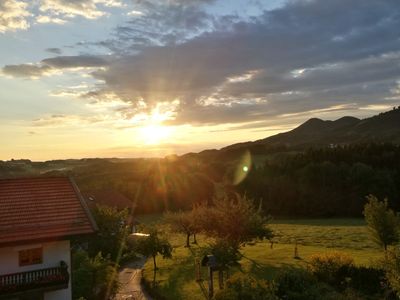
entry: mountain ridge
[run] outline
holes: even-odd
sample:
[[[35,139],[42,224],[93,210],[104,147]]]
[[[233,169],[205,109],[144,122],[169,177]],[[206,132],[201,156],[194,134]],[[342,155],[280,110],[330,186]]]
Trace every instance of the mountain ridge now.
[[[223,152],[242,149],[243,148],[253,148],[257,147],[258,151],[265,147],[278,147],[283,146],[293,148],[297,148],[320,147],[336,145],[344,145],[358,143],[370,143],[368,142],[383,143],[388,142],[400,144],[400,106],[393,109],[365,119],[360,119],[350,116],[344,116],[336,120],[324,120],[317,118],[311,118],[292,130],[254,141],[250,141],[233,144],[219,149]]]

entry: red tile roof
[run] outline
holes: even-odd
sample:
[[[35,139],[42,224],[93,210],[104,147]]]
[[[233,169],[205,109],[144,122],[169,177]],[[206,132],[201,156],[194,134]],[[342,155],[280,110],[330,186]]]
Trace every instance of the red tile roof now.
[[[23,242],[54,239],[66,238],[77,235],[94,233],[97,227],[85,204],[77,186],[72,179],[65,177],[57,177],[45,178],[40,177],[36,178],[6,179],[0,179],[0,245],[11,244],[18,244]]]

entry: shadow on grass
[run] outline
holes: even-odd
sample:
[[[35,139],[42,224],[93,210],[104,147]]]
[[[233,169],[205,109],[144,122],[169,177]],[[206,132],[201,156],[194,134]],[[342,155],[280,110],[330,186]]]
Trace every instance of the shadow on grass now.
[[[189,299],[188,295],[185,295],[182,289],[185,283],[192,281],[195,285],[195,275],[194,256],[191,250],[189,256],[182,260],[178,260],[174,266],[162,271],[164,272],[168,272],[169,275],[167,280],[157,285],[157,289],[160,294],[164,295],[168,299],[180,300]],[[204,286],[202,282],[198,282],[199,287],[201,290],[203,295],[205,295],[205,299],[207,299],[207,293]]]
[[[286,219],[283,218],[279,219],[275,219],[270,225],[296,225],[319,226],[335,226],[339,227],[354,226],[358,226],[362,227],[366,225],[364,219],[360,218],[327,218],[305,219],[296,219],[290,218]]]
[[[205,299],[208,299],[208,293],[207,289],[202,281],[199,281],[197,282],[200,288]]]
[[[254,260],[246,256],[242,255],[242,257],[249,261],[250,261],[250,266],[247,270],[243,270],[240,266],[239,270],[240,272],[249,273],[254,276],[258,278],[270,280],[274,279],[278,273],[279,273],[283,270],[281,269],[292,268],[301,268],[299,267],[293,266],[293,264],[287,263],[282,263],[278,266],[274,266],[269,264],[261,264]],[[297,258],[300,259],[302,258]]]

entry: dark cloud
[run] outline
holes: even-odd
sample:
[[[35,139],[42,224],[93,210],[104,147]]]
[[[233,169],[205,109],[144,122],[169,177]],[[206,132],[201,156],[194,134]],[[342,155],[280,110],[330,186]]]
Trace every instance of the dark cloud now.
[[[61,55],[62,51],[60,48],[47,48],[46,51],[53,54]]]
[[[7,75],[15,77],[29,77],[33,78],[36,77],[40,77],[50,72],[52,68],[48,66],[35,65],[29,64],[21,64],[19,65],[7,65],[3,67],[2,72]]]
[[[93,56],[62,56],[46,59],[37,65],[4,66],[3,72],[10,75],[35,77],[50,70],[81,67],[105,67],[93,72],[93,76],[105,83],[83,96],[92,99],[102,95],[114,94],[131,105],[118,111],[126,118],[130,118],[141,109],[150,110],[161,101],[167,102],[179,99],[175,120],[169,120],[170,124],[210,124],[260,122],[279,118],[283,115],[297,115],[309,111],[332,112],[351,110],[358,106],[377,104],[391,104],[398,100],[398,93],[393,97],[394,90],[399,91],[400,69],[400,8],[398,0],[317,0],[291,1],[280,8],[263,12],[259,16],[245,19],[234,16],[215,17],[205,11],[203,7],[213,1],[171,1],[143,0],[134,2],[135,8],[143,14],[132,16],[130,21],[116,28],[115,36],[105,41],[97,42],[96,46],[105,47],[113,51],[113,55],[107,57]]]
[[[110,38],[104,41],[89,44],[102,46],[118,54],[135,54],[141,51],[146,47],[181,43],[205,31],[212,29],[215,18],[204,10],[204,7],[216,1],[213,0],[173,0],[169,1],[159,0],[138,0],[133,2],[134,13],[127,13],[132,17],[125,23],[117,27]]]
[[[90,67],[101,67],[109,65],[105,58],[97,56],[79,55],[81,56],[60,56],[52,58],[45,59],[41,61],[42,64],[50,66],[54,68],[60,69],[67,68]]]
[[[376,1],[372,0],[325,0],[321,1],[293,1],[281,8],[266,12],[259,17],[246,21],[239,21],[235,18],[225,17],[226,26],[217,26],[213,31],[205,32],[179,43],[147,46],[136,54],[122,56],[109,65],[108,69],[96,72],[94,76],[105,81],[107,89],[113,91],[123,99],[144,99],[150,106],[159,101],[181,99],[181,105],[175,123],[210,123],[241,122],[256,120],[285,113],[292,113],[335,106],[348,103],[370,104],[378,102],[389,103],[388,97],[400,78],[400,6],[397,0]],[[135,26],[127,26],[123,31],[135,33]],[[206,26],[195,22],[192,28]],[[255,72],[248,78],[242,77],[250,72]],[[191,28],[191,24],[183,24],[184,28]]]
[[[82,55],[78,56],[59,56],[52,58],[48,58],[43,60],[37,64],[29,64],[11,65],[7,65],[2,68],[2,72],[7,75],[15,77],[39,77],[50,74],[62,69],[98,67],[104,67],[108,65],[108,59],[103,56],[95,56]]]

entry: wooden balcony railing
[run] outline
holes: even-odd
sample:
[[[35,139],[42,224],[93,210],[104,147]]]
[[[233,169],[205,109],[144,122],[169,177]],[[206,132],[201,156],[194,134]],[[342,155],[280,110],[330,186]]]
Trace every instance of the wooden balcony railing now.
[[[0,297],[4,295],[9,295],[14,293],[25,292],[31,290],[38,290],[42,289],[47,290],[57,288],[68,288],[69,276],[66,265],[59,267],[55,267],[24,272],[2,275],[0,275]]]

